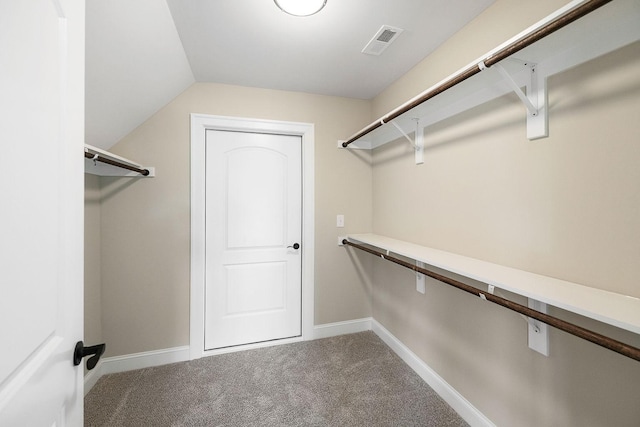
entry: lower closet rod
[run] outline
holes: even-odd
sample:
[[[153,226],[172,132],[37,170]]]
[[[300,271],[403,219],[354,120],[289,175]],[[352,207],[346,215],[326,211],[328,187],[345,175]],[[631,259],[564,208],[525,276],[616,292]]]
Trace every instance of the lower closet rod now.
[[[139,173],[144,176],[148,176],[151,172],[147,169],[143,169],[139,168],[112,160],[100,157],[100,155],[91,154],[85,151],[85,158],[91,159],[100,162],[128,170]]]
[[[480,290],[476,288],[439,274],[386,254],[349,241],[344,239],[342,243],[372,254],[407,268],[435,279],[439,281],[457,288],[529,317],[545,323],[556,328],[616,352],[627,357],[640,361],[640,349],[563,320],[538,311],[506,299]]]

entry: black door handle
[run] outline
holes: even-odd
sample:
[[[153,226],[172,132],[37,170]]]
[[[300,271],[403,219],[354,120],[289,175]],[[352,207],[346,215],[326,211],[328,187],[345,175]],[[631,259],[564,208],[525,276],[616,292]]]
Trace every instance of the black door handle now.
[[[87,347],[84,347],[83,341],[78,341],[75,347],[74,353],[74,357],[73,361],[75,366],[79,365],[84,357],[89,356],[93,356],[87,360],[86,366],[88,370],[92,370],[97,364],[100,358],[104,353],[106,349],[106,345],[105,343]]]
[[[286,247],[288,248],[292,248],[296,250],[298,250],[300,248],[300,244],[299,243],[295,243],[291,246]]]

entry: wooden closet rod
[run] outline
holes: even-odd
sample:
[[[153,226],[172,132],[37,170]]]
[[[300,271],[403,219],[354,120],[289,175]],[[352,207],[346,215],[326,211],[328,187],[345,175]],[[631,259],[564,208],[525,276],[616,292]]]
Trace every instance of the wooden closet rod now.
[[[84,155],[85,158],[100,162],[128,170],[139,173],[144,176],[148,176],[151,172],[147,169],[143,169],[113,160],[101,157],[99,154],[92,154],[85,151]]]
[[[562,28],[613,0],[591,0],[559,17],[536,31],[508,45],[476,64],[452,77],[438,86],[421,94],[372,123],[341,144],[345,148],[355,141],[428,100],[479,73],[485,68],[489,68],[504,59]]]
[[[407,268],[435,279],[439,281],[519,313],[542,322],[573,335],[581,338],[616,352],[630,358],[640,361],[640,349],[629,345],[592,331],[522,305],[509,300],[478,289],[463,283],[394,257],[358,244],[356,244],[344,239],[342,243],[372,254]]]

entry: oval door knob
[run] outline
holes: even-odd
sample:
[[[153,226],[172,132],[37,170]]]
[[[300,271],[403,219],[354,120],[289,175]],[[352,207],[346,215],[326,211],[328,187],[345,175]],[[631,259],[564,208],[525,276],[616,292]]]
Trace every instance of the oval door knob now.
[[[84,357],[93,356],[87,360],[86,366],[88,370],[92,370],[97,364],[100,358],[104,353],[106,349],[106,344],[100,344],[92,346],[86,347],[84,346],[83,341],[78,341],[75,347],[74,353],[74,357],[73,361],[75,366],[79,365]]]
[[[296,250],[298,250],[300,248],[300,244],[299,243],[295,243],[291,246],[286,247],[288,248],[292,248]]]

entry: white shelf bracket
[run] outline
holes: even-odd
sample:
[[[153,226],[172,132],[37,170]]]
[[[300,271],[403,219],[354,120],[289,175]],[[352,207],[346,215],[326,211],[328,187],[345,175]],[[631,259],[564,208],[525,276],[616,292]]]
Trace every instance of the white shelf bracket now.
[[[416,165],[424,163],[424,141],[423,128],[420,127],[420,122],[418,118],[413,119],[416,123],[415,140],[410,137],[394,120],[390,122],[408,141],[413,148],[415,152],[415,161]]]
[[[416,123],[415,138],[415,161],[416,165],[424,163],[424,128],[420,126],[420,119],[414,119]]]
[[[493,67],[500,73],[504,80],[511,88],[519,98],[524,104],[528,111],[531,116],[538,116],[538,107],[527,96],[521,89],[520,87],[511,76],[504,68],[501,64],[495,64]]]
[[[527,318],[528,322],[528,342],[529,348],[542,354],[545,356],[549,356],[549,349],[548,326],[547,324],[531,318]],[[547,313],[547,304],[541,302],[530,298],[528,298],[528,307],[543,313]]]
[[[422,294],[425,294],[426,292],[425,275],[419,272],[416,272],[416,291]],[[424,263],[420,261],[415,261],[417,267],[420,268],[424,268],[426,267],[425,263]]]
[[[547,96],[547,76],[539,72],[536,64],[529,64],[531,72],[530,78],[527,83],[526,88],[527,98],[531,100],[537,107],[538,112],[536,116],[527,115],[527,139],[532,140],[548,137],[548,119]]]
[[[528,334],[528,344],[529,348],[546,356],[550,355],[549,354],[548,325],[543,322],[537,320],[526,316],[522,314],[518,314],[524,319],[527,324]],[[532,298],[528,298],[528,307],[532,309],[547,314],[547,304],[541,302]],[[493,295],[501,296],[499,292],[497,292],[494,285],[489,284],[488,287],[487,292]]]
[[[548,121],[546,104],[547,97],[546,78],[538,74],[536,64],[524,63],[529,68],[530,76],[527,80],[526,87],[526,93],[522,91],[519,85],[505,69],[501,64],[496,64],[492,67],[497,70],[504,80],[519,98],[527,109],[527,138],[531,140],[546,137],[548,136]]]
[[[407,139],[411,146],[412,146],[415,150],[416,146],[413,139],[410,138],[404,131],[395,121],[391,121],[390,123]]]

